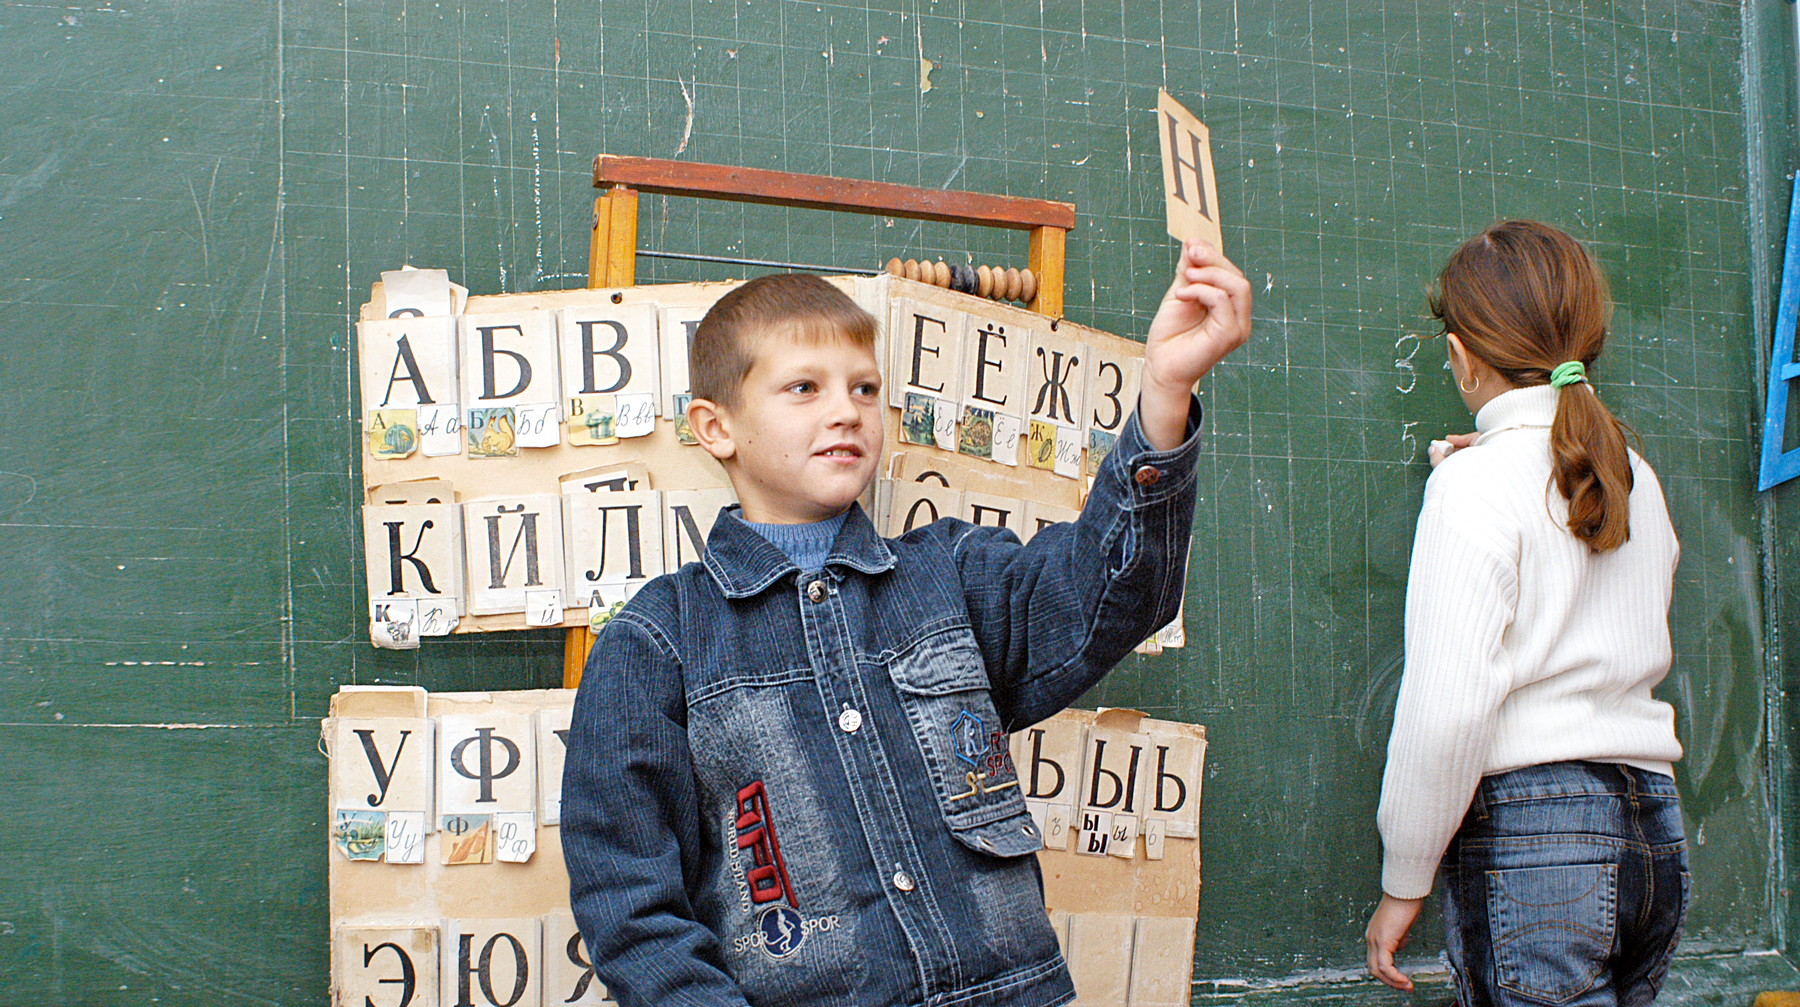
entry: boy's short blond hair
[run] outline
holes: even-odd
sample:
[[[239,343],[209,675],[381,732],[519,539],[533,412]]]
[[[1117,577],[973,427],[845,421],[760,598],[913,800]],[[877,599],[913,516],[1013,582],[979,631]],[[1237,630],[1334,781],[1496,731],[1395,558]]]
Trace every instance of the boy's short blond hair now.
[[[833,284],[811,274],[780,274],[753,279],[724,296],[710,309],[696,329],[689,349],[692,396],[728,407],[735,406],[744,381],[755,362],[755,346],[761,339],[778,332],[812,344],[842,339],[873,349],[877,323],[873,316]]]

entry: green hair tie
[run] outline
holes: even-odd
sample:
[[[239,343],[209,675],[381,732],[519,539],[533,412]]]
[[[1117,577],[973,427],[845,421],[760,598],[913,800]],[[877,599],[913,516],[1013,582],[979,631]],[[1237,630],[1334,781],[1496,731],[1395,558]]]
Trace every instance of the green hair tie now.
[[[1586,382],[1587,378],[1584,364],[1578,360],[1572,360],[1555,366],[1550,375],[1550,385],[1554,388],[1559,389],[1573,384]]]

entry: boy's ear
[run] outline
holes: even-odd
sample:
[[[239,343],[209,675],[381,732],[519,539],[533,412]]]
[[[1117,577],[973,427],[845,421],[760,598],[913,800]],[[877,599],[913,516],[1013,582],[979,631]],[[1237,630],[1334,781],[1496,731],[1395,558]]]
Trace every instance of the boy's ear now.
[[[736,446],[730,430],[731,422],[727,411],[717,403],[707,399],[695,398],[689,401],[686,414],[691,433],[703,448],[717,460],[724,462],[735,456]]]

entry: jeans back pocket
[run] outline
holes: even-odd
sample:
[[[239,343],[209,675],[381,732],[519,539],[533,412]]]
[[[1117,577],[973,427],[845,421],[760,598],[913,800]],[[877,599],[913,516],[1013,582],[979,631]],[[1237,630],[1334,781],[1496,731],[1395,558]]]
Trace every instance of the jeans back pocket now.
[[[1488,909],[1494,968],[1499,985],[1519,995],[1548,1004],[1563,1004],[1592,987],[1605,969],[1615,938],[1617,894],[1617,867],[1611,863],[1487,870]]]

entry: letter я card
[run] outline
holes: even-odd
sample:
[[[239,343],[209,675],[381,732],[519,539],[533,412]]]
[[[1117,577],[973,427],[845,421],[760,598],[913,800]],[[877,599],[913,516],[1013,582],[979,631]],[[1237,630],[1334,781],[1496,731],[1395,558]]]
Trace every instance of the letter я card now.
[[[566,912],[548,914],[542,917],[544,958],[542,970],[546,1002],[577,1007],[594,1007],[608,1003],[606,987],[594,976],[591,961],[572,915]]]
[[[1203,239],[1222,252],[1222,236],[1208,129],[1165,90],[1159,90],[1157,113],[1159,141],[1163,171],[1168,234],[1180,240]]]

